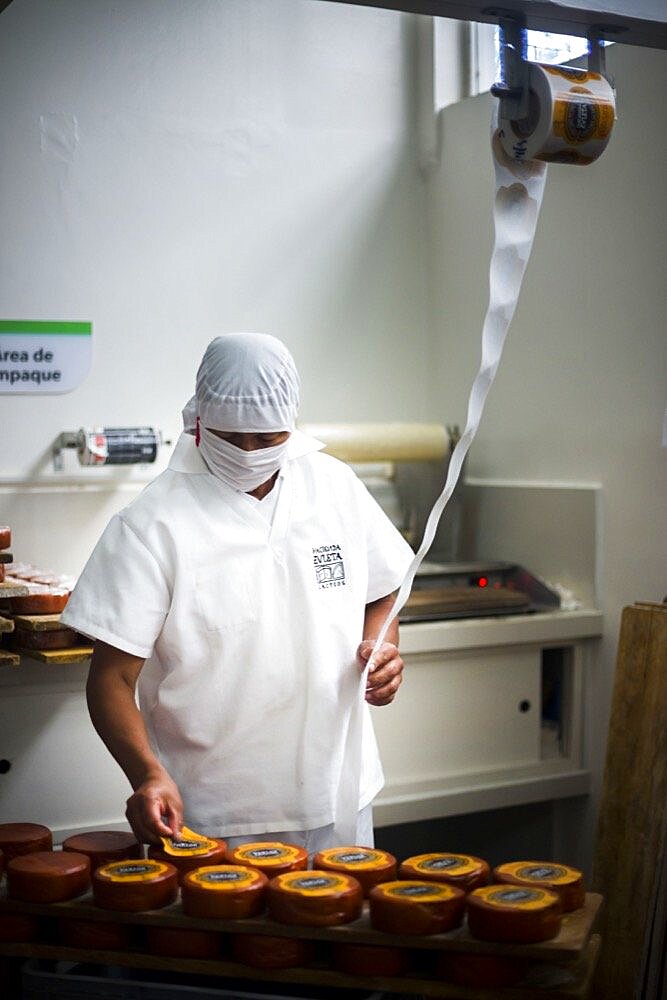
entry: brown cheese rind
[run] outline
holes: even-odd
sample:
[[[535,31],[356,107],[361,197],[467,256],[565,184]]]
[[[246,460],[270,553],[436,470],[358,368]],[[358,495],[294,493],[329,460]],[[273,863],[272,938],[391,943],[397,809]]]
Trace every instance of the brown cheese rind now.
[[[11,545],[11,530],[10,526],[4,525],[0,525],[0,550],[8,549]]]
[[[379,885],[372,889],[369,898],[371,923],[374,928],[389,933],[415,935],[442,933],[460,925],[463,919],[465,895],[462,889],[440,883],[415,880],[400,880]]]
[[[4,854],[6,864],[15,857],[38,851],[50,851],[53,847],[53,838],[50,829],[40,824],[30,823],[8,823],[0,825],[0,848]]]
[[[244,965],[267,970],[275,970],[306,966],[312,962],[315,954],[314,942],[293,938],[285,938],[268,935],[246,934],[236,934],[231,937],[232,953],[234,960]]]
[[[146,929],[147,950],[153,954],[173,957],[186,958],[214,959],[220,957],[222,948],[222,936],[215,931],[186,929],[177,927],[161,927],[148,925]]]
[[[46,903],[59,902],[74,898],[84,893],[90,885],[90,861],[85,855],[59,851],[39,851],[12,858],[7,867],[7,888],[9,898],[22,901]]]
[[[359,881],[366,897],[374,885],[396,879],[396,871],[397,863],[395,858],[387,852],[372,848],[353,846],[326,849],[316,854],[313,860],[313,868],[321,870],[342,872],[352,876]]]
[[[231,865],[204,866],[185,874],[181,886],[182,905],[185,913],[191,916],[219,919],[242,919],[255,916],[261,912],[264,907],[268,879],[263,873],[246,867]]]
[[[26,595],[8,598],[8,603],[13,613],[18,614],[52,614],[62,612],[70,596],[70,591],[62,589],[50,587],[46,585],[29,585],[31,591]]]
[[[407,949],[383,946],[340,943],[334,943],[332,947],[332,956],[334,967],[339,971],[356,976],[377,976],[396,977],[405,975],[408,971],[410,960],[410,954]]]
[[[0,943],[24,943],[34,941],[39,937],[40,929],[40,923],[37,918],[21,914],[5,913],[0,913]]]
[[[583,906],[585,902],[585,889],[583,873],[577,869],[553,862],[523,861],[503,864],[494,868],[493,875],[496,883],[541,887],[557,894],[560,898],[563,912],[571,912]]]
[[[92,875],[93,899],[99,907],[112,910],[134,912],[161,908],[174,902],[178,893],[178,873],[173,865],[152,860],[140,860],[129,859],[101,866]]]
[[[312,926],[330,926],[349,922],[360,916],[363,900],[363,891],[359,882],[351,876],[340,873],[312,870],[305,872],[291,872],[276,877],[269,882],[267,897],[269,912],[272,918],[282,923]]]
[[[413,856],[403,861],[399,867],[399,877],[403,879],[422,880],[440,882],[456,886],[467,892],[489,883],[490,865],[484,860],[473,856],[441,852]]]
[[[77,834],[65,839],[62,845],[63,851],[71,851],[84,854],[90,859],[91,871],[111,862],[127,859],[139,859],[143,857],[143,848],[136,840],[133,834],[122,831],[95,831]]]
[[[523,977],[528,964],[525,960],[517,959],[511,957],[483,955],[475,953],[441,952],[436,959],[436,975],[457,985],[478,988],[490,989],[513,985]]]
[[[562,918],[561,902],[556,894],[544,889],[509,885],[492,885],[475,890],[466,897],[468,926],[472,935],[484,940],[506,943],[536,943],[556,937],[560,930]]]
[[[63,918],[58,921],[58,932],[61,943],[69,947],[91,950],[127,950],[131,944],[131,930],[129,926],[105,921]]]

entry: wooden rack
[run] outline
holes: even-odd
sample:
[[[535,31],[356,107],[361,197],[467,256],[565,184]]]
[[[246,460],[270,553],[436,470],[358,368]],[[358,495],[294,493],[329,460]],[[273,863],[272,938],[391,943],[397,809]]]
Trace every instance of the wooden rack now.
[[[225,960],[173,958],[150,954],[140,949],[120,952],[75,949],[48,942],[17,944],[0,944],[0,955],[83,962],[276,982],[375,990],[442,998],[448,1000],[576,1000],[588,998],[601,939],[593,932],[603,898],[596,894],[587,894],[584,908],[565,915],[559,935],[550,941],[532,945],[505,945],[482,941],[471,936],[465,925],[446,934],[423,936],[393,935],[372,929],[366,907],[360,918],[348,924],[324,928],[314,928],[279,924],[265,916],[239,920],[216,920],[188,917],[177,902],[163,909],[138,913],[124,913],[97,908],[88,894],[75,900],[54,904],[23,903],[0,897],[0,913],[19,913],[54,919],[72,918],[94,921],[112,921],[141,927],[154,926],[215,931],[223,935],[249,933],[306,939],[319,942],[320,952],[326,953],[327,943],[341,943],[379,945],[409,949],[415,958],[416,971],[400,978],[350,976],[330,968],[322,958],[312,966],[278,971],[264,971]],[[486,989],[456,986],[436,978],[429,970],[429,957],[442,950],[490,955],[510,956],[527,961],[541,983],[531,985],[531,977],[513,987]],[[549,977],[555,980],[555,985],[548,987]]]
[[[93,646],[83,644],[56,650],[44,650],[16,647],[11,651],[4,649],[0,649],[0,664],[19,665],[23,657],[54,665],[78,663],[90,658],[93,651]],[[12,632],[17,627],[22,630],[38,633],[55,630],[61,628],[60,619],[60,614],[48,614],[36,615],[14,614],[10,619],[6,618],[0,619],[0,623],[4,621],[10,624],[11,628],[4,628],[0,627],[0,631]]]

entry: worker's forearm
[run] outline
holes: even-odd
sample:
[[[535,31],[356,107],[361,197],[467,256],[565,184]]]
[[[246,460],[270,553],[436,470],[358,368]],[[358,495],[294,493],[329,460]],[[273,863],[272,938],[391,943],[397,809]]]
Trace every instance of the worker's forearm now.
[[[124,680],[107,672],[96,672],[92,667],[86,690],[89,711],[93,725],[107,747],[126,775],[134,791],[151,776],[161,773],[163,769],[151,748],[143,719],[136,704],[133,687]]]
[[[376,639],[394,603],[395,594],[390,594],[385,597],[366,605],[363,634],[363,639],[374,640]],[[386,641],[390,642],[398,647],[399,637],[398,617],[392,620],[389,626],[386,637]]]

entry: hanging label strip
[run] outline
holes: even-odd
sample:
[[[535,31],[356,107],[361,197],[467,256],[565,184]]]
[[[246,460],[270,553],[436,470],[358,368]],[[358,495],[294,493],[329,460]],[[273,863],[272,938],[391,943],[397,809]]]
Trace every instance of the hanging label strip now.
[[[359,800],[360,759],[367,678],[375,655],[385,640],[389,626],[408,599],[417,570],[433,542],[440,518],[457,484],[464,460],[477,431],[488,394],[498,369],[507,332],[515,311],[523,277],[531,252],[546,180],[546,164],[538,161],[516,162],[508,157],[502,146],[503,132],[492,126],[492,149],[495,172],[494,228],[495,240],[490,263],[489,303],[483,326],[481,364],[470,391],[466,426],[452,453],[445,484],[429,515],[421,544],[411,563],[389,614],[380,631],[362,678],[359,696],[351,712],[346,741],[341,781],[339,785],[336,810],[335,835],[337,843],[354,843]]]

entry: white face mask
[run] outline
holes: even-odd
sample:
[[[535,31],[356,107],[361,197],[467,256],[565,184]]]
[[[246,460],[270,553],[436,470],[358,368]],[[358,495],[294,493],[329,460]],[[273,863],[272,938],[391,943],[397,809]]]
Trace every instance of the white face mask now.
[[[289,438],[283,443],[275,446],[248,451],[242,449],[219,437],[201,425],[199,450],[210,472],[231,488],[246,492],[250,492],[269,480],[281,467],[289,444]]]

